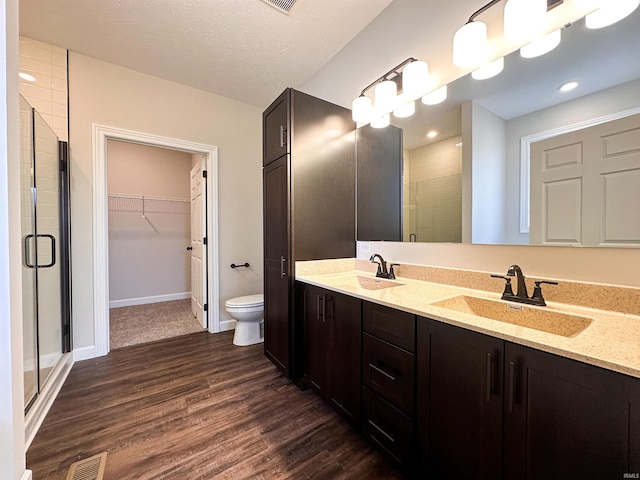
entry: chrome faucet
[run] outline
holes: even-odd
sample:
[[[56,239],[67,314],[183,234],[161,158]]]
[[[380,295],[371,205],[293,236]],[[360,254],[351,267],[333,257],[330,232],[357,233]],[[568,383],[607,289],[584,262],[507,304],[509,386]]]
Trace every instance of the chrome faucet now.
[[[505,288],[501,298],[504,300],[540,306],[545,306],[546,303],[543,297],[540,285],[545,284],[558,285],[559,282],[543,280],[535,281],[535,286],[533,294],[530,298],[528,295],[527,288],[525,281],[525,277],[520,267],[514,264],[509,267],[506,276],[498,275],[490,275],[495,278],[501,278],[506,281]],[[517,290],[516,294],[513,293],[511,283],[511,277],[516,276],[517,286]]]
[[[393,267],[400,265],[394,263],[390,265],[390,269],[387,269],[387,262],[383,259],[381,255],[377,254],[373,254],[370,258],[370,262],[379,264],[378,265],[376,277],[388,279],[395,279],[395,273]]]

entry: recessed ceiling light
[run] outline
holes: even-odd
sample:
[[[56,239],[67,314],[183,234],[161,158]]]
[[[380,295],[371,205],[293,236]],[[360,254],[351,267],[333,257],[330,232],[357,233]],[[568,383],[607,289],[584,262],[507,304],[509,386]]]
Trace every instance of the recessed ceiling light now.
[[[438,132],[436,131],[430,131],[427,133],[427,137],[429,138],[433,138],[437,136],[438,134]]]
[[[579,85],[579,81],[571,81],[566,83],[565,83],[560,86],[559,89],[562,92],[568,92],[574,89]]]
[[[24,80],[31,82],[35,82],[36,80],[37,79],[33,76],[27,73],[21,72],[19,72],[18,76]]]

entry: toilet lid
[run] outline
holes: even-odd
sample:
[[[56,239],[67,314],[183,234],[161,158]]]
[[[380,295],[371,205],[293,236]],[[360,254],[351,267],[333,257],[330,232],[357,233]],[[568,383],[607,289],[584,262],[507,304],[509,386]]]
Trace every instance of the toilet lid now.
[[[225,305],[229,307],[249,307],[262,305],[264,302],[264,294],[255,294],[253,295],[243,296],[230,299],[225,302]]]

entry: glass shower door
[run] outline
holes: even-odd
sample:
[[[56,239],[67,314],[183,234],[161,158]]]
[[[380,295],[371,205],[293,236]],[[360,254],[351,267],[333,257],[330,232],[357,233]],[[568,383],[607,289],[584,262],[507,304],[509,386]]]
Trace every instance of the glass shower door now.
[[[22,247],[23,332],[25,403],[25,413],[33,405],[64,353],[70,351],[69,239],[68,207],[69,193],[69,178],[66,143],[60,141],[39,113],[34,110],[24,98],[20,97],[21,154],[20,158],[21,176],[21,223]]]

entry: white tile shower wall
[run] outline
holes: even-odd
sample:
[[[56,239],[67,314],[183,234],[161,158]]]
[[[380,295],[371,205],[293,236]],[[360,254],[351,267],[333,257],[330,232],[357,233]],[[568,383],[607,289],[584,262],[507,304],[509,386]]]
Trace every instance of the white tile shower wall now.
[[[460,145],[462,141],[460,135],[418,148],[404,154],[406,167],[404,182],[404,241],[409,240],[409,234],[416,234],[419,241],[460,242],[462,235],[462,193],[461,186],[462,158]]]
[[[27,100],[42,116],[48,125],[53,129],[60,140],[68,141],[68,121],[67,106],[68,102],[67,87],[67,50],[22,36],[19,42],[19,70],[34,77],[35,81],[28,81],[19,77],[19,91]]]

